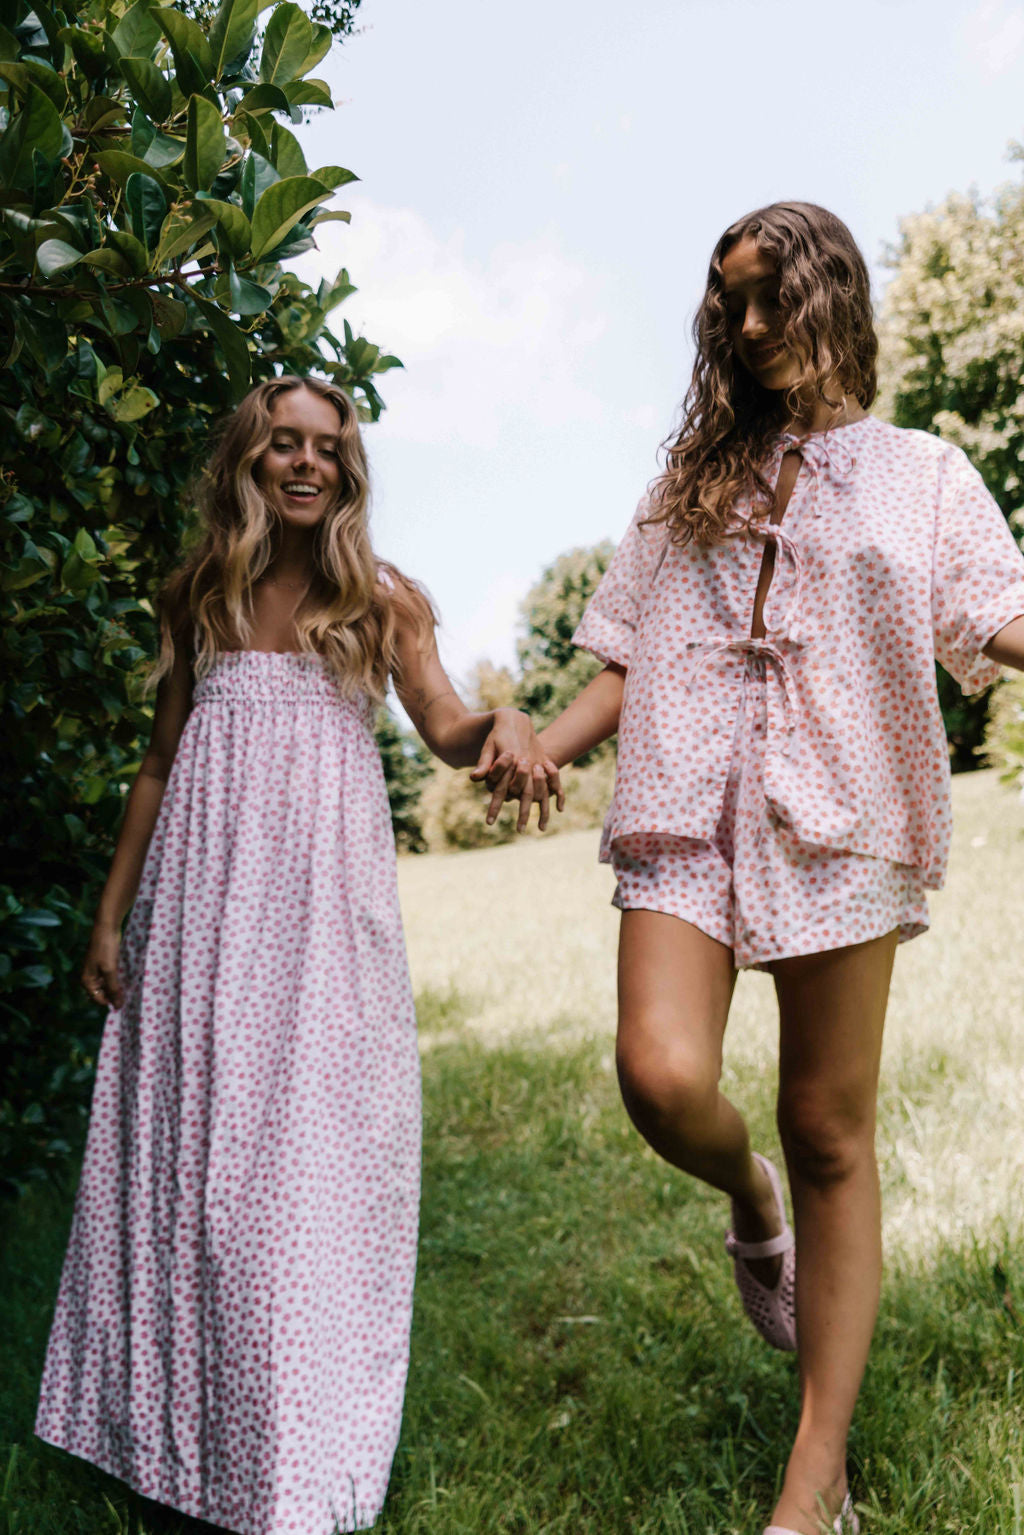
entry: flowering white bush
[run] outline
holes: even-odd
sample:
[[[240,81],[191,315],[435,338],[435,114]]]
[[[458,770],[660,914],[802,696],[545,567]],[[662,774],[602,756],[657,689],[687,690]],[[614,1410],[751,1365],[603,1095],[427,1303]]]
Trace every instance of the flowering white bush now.
[[[879,414],[897,425],[931,431],[962,447],[980,471],[1018,538],[1024,543],[1024,209],[1024,183],[1006,184],[990,199],[954,193],[936,207],[903,219],[900,240],[887,254],[892,273],[880,305]],[[940,694],[955,767],[978,765],[989,706],[988,696],[965,700],[950,678],[940,674]],[[985,745],[999,759],[1000,743],[991,733]],[[1024,146],[1014,145],[1010,157],[1024,162]]]

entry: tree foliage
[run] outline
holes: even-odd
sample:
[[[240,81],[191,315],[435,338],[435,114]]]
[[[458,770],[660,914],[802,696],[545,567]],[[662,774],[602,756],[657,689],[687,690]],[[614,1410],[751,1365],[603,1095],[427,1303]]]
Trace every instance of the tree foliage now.
[[[8,817],[8,867],[0,897],[7,960],[0,969],[0,1044],[11,1061],[0,1111],[0,1173],[16,1184],[60,1162],[80,1122],[99,1020],[80,1000],[75,983],[83,939],[147,716],[132,682],[154,643],[151,595],[181,545],[182,493],[211,424],[253,381],[283,370],[325,372],[351,393],[367,419],[382,409],[374,378],[398,361],[330,317],[352,289],[346,271],[312,289],[280,264],[312,245],[318,223],[349,216],[327,205],[353,174],[339,165],[309,169],[295,131],[307,109],[331,107],[327,85],[310,74],[331,46],[332,28],[282,0],[258,32],[259,0],[222,0],[202,27],[186,10],[145,0],[73,0],[65,9],[0,0],[0,579],[4,609],[1,790]]]
[[[885,292],[880,319],[881,365],[880,409],[897,425],[932,431],[964,448],[1018,534],[1024,534],[1024,204],[1024,184],[1007,185],[988,202],[975,195],[952,195],[936,208],[902,220],[900,241],[887,258],[893,274]],[[939,670],[940,695],[956,768],[976,766],[984,735],[989,696],[966,700],[953,680]]]
[[[423,830],[420,796],[425,782],[431,775],[433,759],[429,751],[416,735],[401,728],[391,711],[385,707],[380,710],[375,731],[376,744],[380,753],[386,781],[396,845],[400,851],[422,853],[428,849]]]
[[[529,591],[521,607],[522,634],[517,647],[521,676],[517,689],[517,702],[532,715],[537,728],[555,718],[601,668],[599,660],[572,645],[572,636],[616,549],[612,541],[606,540],[594,546],[573,548],[560,556],[542,572],[540,579]],[[605,743],[580,759],[580,765],[614,749],[610,743]]]

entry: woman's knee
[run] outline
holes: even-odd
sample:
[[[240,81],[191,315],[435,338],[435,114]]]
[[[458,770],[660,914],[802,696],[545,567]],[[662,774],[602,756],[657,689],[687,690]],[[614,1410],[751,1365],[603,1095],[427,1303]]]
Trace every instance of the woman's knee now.
[[[685,1134],[688,1126],[696,1130],[715,1112],[721,1066],[718,1059],[704,1060],[683,1041],[667,1042],[653,1038],[638,1030],[625,1034],[621,1030],[617,1045],[616,1060],[621,1091],[629,1114],[643,1134],[654,1134],[663,1129]]]
[[[813,1186],[824,1188],[844,1183],[874,1161],[875,1116],[873,1105],[862,1105],[811,1089],[779,1094],[778,1127],[791,1175]]]

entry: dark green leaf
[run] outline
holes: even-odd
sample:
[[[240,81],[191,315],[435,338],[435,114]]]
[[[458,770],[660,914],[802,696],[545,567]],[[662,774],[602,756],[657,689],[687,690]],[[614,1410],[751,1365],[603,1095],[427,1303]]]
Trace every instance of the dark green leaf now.
[[[252,34],[259,11],[259,0],[221,0],[210,29],[209,39],[213,65],[213,78],[219,81],[224,73],[226,65],[235,59],[244,49]]]
[[[41,965],[32,965],[23,968],[19,973],[24,979],[24,984],[34,988],[46,988],[52,983],[53,977],[52,971],[48,967]],[[27,1108],[22,1116],[22,1122],[27,1124],[43,1122],[44,1117],[41,1105],[33,1104]]]
[[[140,241],[130,232],[113,230],[108,233],[107,242],[127,263],[132,276],[141,276],[148,268],[148,255],[146,249]]]
[[[240,190],[243,209],[249,219],[253,217],[255,206],[268,187],[280,180],[277,171],[267,159],[255,151],[250,151],[244,162],[240,183]]]
[[[149,253],[154,251],[159,241],[160,234],[167,211],[167,200],[158,181],[143,172],[134,172],[128,176],[125,185],[125,199],[131,225],[131,231]]]
[[[65,241],[58,239],[50,239],[43,242],[36,251],[36,259],[39,271],[45,277],[52,277],[70,268],[82,260],[82,253]]]
[[[121,69],[133,95],[154,123],[165,121],[171,115],[172,103],[171,88],[165,76],[150,59],[125,58],[120,61]]]
[[[319,182],[309,177],[290,177],[276,182],[264,191],[257,204],[252,218],[253,258],[257,261],[278,246],[303,214],[326,200],[331,192]]]
[[[241,315],[254,315],[264,313],[271,305],[273,296],[268,289],[239,276],[232,267],[229,277],[229,287],[231,307],[233,311]]]
[[[259,117],[239,110],[233,120],[234,129],[241,136],[248,139],[251,148],[269,162],[271,158],[270,144]]]
[[[313,79],[284,84],[283,88],[291,106],[313,105],[328,108],[333,107],[333,98],[326,82],[319,79]]]
[[[311,173],[315,179],[332,189],[337,189],[343,185],[360,180],[352,172],[342,167],[332,165],[319,168]]]
[[[272,84],[282,84],[299,79],[301,66],[313,50],[313,31],[311,22],[301,8],[290,0],[282,0],[275,7],[265,33],[259,73],[261,81]]]
[[[86,129],[92,132],[116,122],[127,121],[128,109],[125,104],[110,97],[96,96],[89,100],[82,112],[82,122]]]
[[[17,922],[21,925],[32,927],[56,927],[60,925],[60,919],[54,912],[43,909],[21,911],[18,915]]]
[[[158,18],[159,13],[152,0],[137,0],[125,13],[112,33],[112,41],[118,58],[150,58],[161,36],[161,27]]]
[[[249,387],[251,376],[249,348],[246,337],[230,319],[214,304],[193,294],[192,300],[223,351],[233,394],[239,400]]]
[[[222,246],[233,259],[238,259],[247,255],[251,246],[251,226],[242,209],[236,204],[213,198],[205,194],[200,194],[200,203],[215,213],[217,220],[218,239]]]
[[[123,278],[132,275],[130,266],[120,254],[114,250],[105,247],[85,253],[80,259],[85,264],[115,277]]]
[[[32,405],[26,402],[20,406],[16,414],[15,421],[16,430],[23,441],[41,449],[50,449],[56,447],[60,439],[60,428],[55,421]]]
[[[304,222],[299,221],[272,253],[272,260],[277,261],[283,261],[288,260],[316,247],[314,236]]]
[[[99,307],[102,318],[111,335],[117,338],[125,338],[119,343],[124,367],[127,372],[133,371],[138,357],[132,355],[130,343],[133,333],[137,331],[140,321],[137,298],[146,299],[144,294],[133,295],[130,291],[114,294],[104,291],[99,295]]]
[[[217,216],[212,212],[205,211],[202,203],[198,202],[188,208],[174,208],[167,214],[160,232],[160,238],[153,264],[158,268],[169,262],[175,257],[191,251],[213,227]]]
[[[273,111],[288,111],[290,106],[287,96],[278,86],[266,83],[254,86],[246,92],[239,105],[239,110],[255,115]]]
[[[166,341],[174,339],[180,335],[185,326],[188,312],[185,303],[160,293],[152,293],[151,299],[155,323],[161,338]]]
[[[186,143],[183,172],[186,183],[193,191],[206,190],[212,185],[226,157],[226,135],[219,110],[202,96],[194,95],[189,100],[187,118]]]
[[[43,91],[60,114],[67,106],[67,86],[56,71],[41,59],[28,57],[16,62],[12,60],[0,63],[0,78],[13,85],[24,99],[29,85],[33,83]]]
[[[69,47],[76,62],[89,79],[95,79],[106,73],[109,66],[105,49],[99,35],[80,27],[63,27],[58,34],[60,41]]]
[[[166,169],[178,164],[185,154],[186,141],[157,129],[144,155],[145,164],[159,170]]]
[[[63,182],[57,165],[43,156],[36,148],[32,150],[33,182],[33,210],[39,213],[59,201],[63,193]]]
[[[141,107],[136,106],[132,114],[131,123],[131,153],[138,158],[143,159],[155,136],[156,130]]]
[[[211,83],[218,77],[215,73],[212,52],[206,34],[197,23],[173,7],[158,7],[153,11],[170,43],[177,70],[179,54],[190,53],[204,75],[207,83]]]
[[[321,23],[314,23],[313,30],[313,39],[311,49],[295,74],[295,78],[300,78],[304,76],[322,60],[329,51],[333,41],[333,35],[330,28]]]
[[[47,160],[54,160],[60,155],[64,139],[64,128],[60,117],[52,101],[36,84],[29,83],[21,110],[14,113],[0,143],[0,182],[6,187],[18,187],[30,192],[34,189],[33,150],[37,150]]]
[[[332,283],[322,282],[317,293],[317,304],[325,316],[341,302],[357,290],[350,282],[347,269],[342,268]]]
[[[161,188],[162,192],[166,192],[166,184],[158,169],[149,165],[146,161],[124,151],[116,150],[105,150],[95,155],[96,163],[103,173],[127,189],[127,185],[133,174],[140,174],[152,181]]]
[[[176,92],[186,101],[191,94],[205,94],[211,90],[206,74],[196,56],[189,50],[179,50],[175,60],[175,80]],[[175,110],[181,110],[176,95]]]
[[[278,122],[273,122],[270,145],[272,162],[282,177],[307,176],[308,170],[305,158],[297,139],[290,131]]]

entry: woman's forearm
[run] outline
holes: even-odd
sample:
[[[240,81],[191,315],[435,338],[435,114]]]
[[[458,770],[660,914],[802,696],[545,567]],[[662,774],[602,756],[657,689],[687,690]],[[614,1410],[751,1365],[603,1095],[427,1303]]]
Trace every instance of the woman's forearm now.
[[[540,732],[538,738],[543,748],[556,764],[561,767],[613,735],[618,730],[626,673],[623,668],[609,664],[594,678],[554,721]]]
[[[146,856],[166,788],[166,773],[144,761],[128,796],[124,819],[117,841],[109,873],[101,895],[95,918],[96,927],[118,930],[133,902],[138,889]]]
[[[500,716],[515,717],[528,727],[528,716],[522,711],[511,709],[499,709],[483,712],[471,711],[453,694],[442,700],[417,723],[418,730],[430,750],[451,768],[473,767],[478,761],[485,742],[498,723]]]

